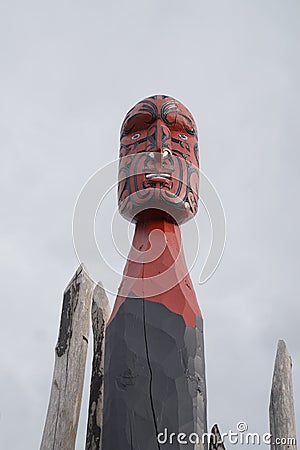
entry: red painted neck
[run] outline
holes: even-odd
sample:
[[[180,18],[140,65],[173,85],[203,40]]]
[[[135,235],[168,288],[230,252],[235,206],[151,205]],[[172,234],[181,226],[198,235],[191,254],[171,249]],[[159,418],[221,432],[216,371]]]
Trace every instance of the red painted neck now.
[[[118,295],[110,322],[121,305],[127,297],[136,297],[161,304],[173,312],[182,316],[188,326],[195,327],[196,317],[201,314],[186,264],[183,252],[181,234],[179,226],[174,222],[162,219],[146,220],[148,221],[139,221],[136,225],[135,233],[132,245],[124,271]]]

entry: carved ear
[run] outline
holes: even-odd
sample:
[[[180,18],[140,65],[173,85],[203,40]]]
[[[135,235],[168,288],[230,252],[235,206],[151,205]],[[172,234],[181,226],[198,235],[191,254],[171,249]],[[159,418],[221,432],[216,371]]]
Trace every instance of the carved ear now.
[[[203,284],[210,279],[210,278],[216,270],[221,260],[224,251],[226,239],[226,220],[224,210],[219,196],[213,185],[204,173],[200,170],[200,199],[207,213],[211,224],[212,236],[210,250],[200,275],[199,284]]]

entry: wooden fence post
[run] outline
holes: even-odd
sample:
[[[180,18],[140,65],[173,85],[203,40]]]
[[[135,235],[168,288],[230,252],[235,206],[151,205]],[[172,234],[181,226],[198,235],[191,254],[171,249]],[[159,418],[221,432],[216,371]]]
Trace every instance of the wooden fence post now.
[[[105,330],[110,314],[110,305],[104,289],[102,285],[98,284],[94,289],[92,307],[93,348],[93,355],[92,372],[90,390],[89,408],[87,429],[86,442],[86,450],[101,450],[101,438],[103,409],[103,389],[104,367]]]
[[[292,361],[287,349],[285,342],[279,339],[274,369],[269,409],[270,421],[270,431],[272,438],[271,450],[296,450],[296,434],[292,378]]]
[[[58,341],[55,350],[55,363],[49,403],[40,450],[74,450],[81,404],[87,352],[90,321],[90,311],[93,283],[81,264],[64,292],[63,303]]]
[[[226,450],[225,447],[222,437],[217,424],[216,424],[212,427],[211,431],[209,443],[209,450]]]

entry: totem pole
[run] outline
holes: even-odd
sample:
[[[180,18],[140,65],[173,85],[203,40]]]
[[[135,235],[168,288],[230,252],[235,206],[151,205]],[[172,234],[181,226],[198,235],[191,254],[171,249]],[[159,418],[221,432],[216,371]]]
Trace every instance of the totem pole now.
[[[155,95],[140,102],[127,113],[121,129],[118,197],[120,213],[123,217],[135,223],[135,234],[111,317],[106,330],[102,450],[207,449],[206,444],[187,441],[181,433],[200,436],[207,432],[205,367],[204,356],[203,321],[186,264],[182,247],[180,225],[192,218],[197,213],[199,176],[198,140],[196,126],[192,116],[185,106],[173,98],[161,95]]]

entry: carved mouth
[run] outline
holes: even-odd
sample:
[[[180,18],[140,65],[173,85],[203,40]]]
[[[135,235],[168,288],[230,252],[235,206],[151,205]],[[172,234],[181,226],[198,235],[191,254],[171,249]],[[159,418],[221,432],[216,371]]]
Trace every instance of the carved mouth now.
[[[143,184],[145,188],[149,187],[158,188],[166,188],[170,190],[171,189],[173,184],[171,180],[171,175],[167,173],[149,173],[145,175],[146,180]]]
[[[146,174],[146,179],[150,181],[164,182],[165,180],[169,180],[171,178],[170,174],[164,173],[148,173],[150,174]]]

